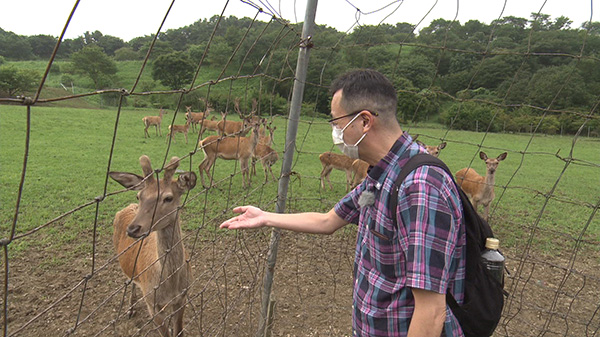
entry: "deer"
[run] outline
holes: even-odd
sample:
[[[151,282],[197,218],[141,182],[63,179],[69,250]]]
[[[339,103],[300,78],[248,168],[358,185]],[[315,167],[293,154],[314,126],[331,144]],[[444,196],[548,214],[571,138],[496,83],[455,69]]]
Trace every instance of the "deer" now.
[[[216,120],[215,116],[212,116],[211,119],[205,119],[200,122],[199,121],[200,127],[200,134],[201,134],[208,130],[209,131],[213,131],[218,132],[218,124],[220,120]]]
[[[234,102],[234,109],[240,117],[241,121],[236,121],[226,120],[226,113],[221,113],[222,117],[217,126],[219,135],[232,136],[246,136],[250,129],[250,125],[257,125],[262,121],[255,115],[257,104],[258,104],[256,100],[253,100],[253,109],[250,113],[250,116],[244,116],[239,107],[240,99],[236,98]]]
[[[249,120],[245,118],[240,121],[232,121],[226,119],[226,113],[222,112],[222,119],[217,122],[217,131],[220,136],[246,136],[250,129],[249,125],[251,124]]]
[[[259,127],[259,137],[255,155],[253,154],[251,163],[252,167],[251,169],[251,173],[254,177],[256,175],[256,171],[255,166],[257,161],[260,160],[266,175],[266,169],[265,164],[268,164],[268,169],[273,177],[275,179],[270,167],[277,161],[279,157],[276,151],[272,149],[273,141],[273,135],[276,128],[266,124],[266,119],[261,120],[263,127]],[[264,129],[268,130],[268,134],[267,136]],[[267,179],[265,176],[265,182]]]
[[[159,116],[146,116],[142,118],[145,127],[144,131],[145,139],[147,135],[147,137],[150,138],[150,136],[147,130],[151,126],[155,126],[155,131],[157,136],[160,134],[161,137],[162,135],[160,128],[162,120],[162,118],[165,113],[165,111],[161,108],[159,112]]]
[[[252,175],[256,175],[255,164],[256,160],[260,160],[263,167],[264,172],[265,176],[265,183],[268,182],[268,178],[267,171],[270,173],[274,181],[277,181],[272,171],[272,165],[278,161],[279,157],[277,152],[268,145],[259,143],[256,146],[254,151],[252,155]]]
[[[475,210],[478,211],[478,206],[483,205],[485,209],[484,220],[488,219],[490,205],[495,197],[494,190],[495,178],[495,174],[500,161],[504,160],[507,156],[506,151],[495,158],[489,158],[482,150],[479,154],[481,159],[486,163],[486,173],[485,177],[481,176],[472,168],[464,168],[456,172],[455,175],[457,184],[462,188],[469,198],[473,205]]]
[[[439,157],[441,150],[445,148],[447,144],[448,143],[444,142],[441,143],[437,146],[433,146],[427,145],[417,139],[419,135],[417,135],[412,139],[417,142],[420,146],[425,147],[428,153],[435,157]]]
[[[321,184],[321,188],[325,189],[324,182],[325,178],[329,184],[330,190],[334,189],[333,188],[329,176],[333,168],[346,172],[346,192],[348,192],[350,187],[352,184],[352,164],[355,160],[343,154],[338,154],[331,152],[326,152],[319,155],[319,159],[323,167],[320,176]]]
[[[190,119],[192,127],[195,131],[197,125],[203,121],[201,120],[207,119],[210,112],[214,111],[214,110],[209,102],[207,102],[203,97],[199,100],[204,102],[206,107],[204,112],[197,112],[199,113],[192,112],[192,107],[190,106],[186,106],[186,119]]]
[[[253,154],[258,143],[258,126],[253,124],[252,128],[253,132],[251,137],[244,137],[240,136],[232,137],[226,137],[218,135],[209,136],[199,141],[199,146],[202,150],[204,154],[204,159],[198,166],[202,185],[207,188],[204,182],[203,172],[209,175],[209,170],[214,164],[217,158],[228,160],[238,160],[240,164],[240,168],[242,172],[242,187],[250,186],[250,179],[248,163]]]
[[[273,138],[276,127],[271,127],[269,122],[269,125],[266,124],[266,119],[262,119],[258,122],[264,125],[263,127],[259,128],[259,144],[263,144],[268,146],[272,146],[273,142]],[[265,130],[268,130],[268,136],[265,131]]]
[[[445,148],[447,143],[445,142],[440,143],[438,146],[434,146],[426,145],[422,143],[418,142],[421,145],[425,147],[428,153],[435,157],[439,157],[441,150]]]
[[[179,164],[179,158],[173,157],[165,168],[163,179],[156,181],[149,157],[144,155],[139,158],[144,177],[132,173],[109,171],[110,177],[129,190],[137,191],[138,203],[133,203],[116,213],[113,223],[113,242],[121,269],[126,276],[133,281],[130,305],[132,310],[135,298],[135,286],[141,288],[148,312],[157,326],[161,336],[168,337],[170,316],[174,321],[173,332],[175,336],[183,336],[183,321],[187,290],[190,284],[191,270],[182,240],[182,235],[179,220],[179,211],[181,196],[196,186],[196,176],[194,172],[182,172],[175,181],[173,177]]]
[[[257,114],[258,101],[254,98],[252,100],[252,108],[250,112],[246,114],[248,116],[244,116],[240,108],[240,98],[236,98],[234,101],[234,109],[240,117],[240,119],[246,119],[251,123],[255,124],[264,123],[265,121],[266,120],[260,118]]]
[[[169,131],[166,137],[166,142],[168,142],[169,137],[171,138],[173,142],[175,142],[174,135],[177,133],[183,133],[185,138],[186,144],[188,143],[188,138],[187,136],[189,128],[191,121],[190,119],[186,119],[186,121],[185,125],[169,125],[168,127]]]
[[[357,159],[352,162],[351,168],[352,174],[352,186],[354,187],[358,185],[367,177],[369,165],[367,162],[360,159]]]

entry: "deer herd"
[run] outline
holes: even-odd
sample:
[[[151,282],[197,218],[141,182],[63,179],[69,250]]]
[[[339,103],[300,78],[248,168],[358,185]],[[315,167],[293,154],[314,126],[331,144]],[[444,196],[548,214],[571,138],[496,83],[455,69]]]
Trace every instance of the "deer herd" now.
[[[191,270],[188,256],[185,251],[179,219],[182,196],[195,187],[197,177],[194,172],[178,172],[179,158],[175,157],[163,168],[163,178],[159,179],[158,175],[161,170],[153,170],[148,156],[143,155],[139,160],[144,176],[123,172],[110,172],[110,177],[129,190],[137,191],[138,203],[131,204],[116,213],[113,223],[113,243],[122,271],[132,283],[129,313],[133,312],[136,286],[140,288],[148,311],[161,336],[183,336],[183,317],[187,299],[186,294],[191,282]],[[238,161],[242,176],[242,187],[249,187],[251,175],[256,175],[255,164],[260,161],[264,169],[265,183],[270,179],[278,181],[271,168],[280,159],[277,151],[273,149],[273,139],[276,128],[264,118],[256,117],[257,105],[255,100],[250,114],[244,114],[239,107],[239,100],[235,100],[234,108],[240,117],[241,121],[227,120],[227,113],[221,113],[220,120],[210,115],[214,110],[208,102],[204,101],[206,108],[203,112],[192,112],[191,107],[187,107],[185,125],[168,125],[167,141],[175,142],[175,135],[182,132],[187,143],[190,128],[201,134],[209,130],[217,133],[199,140],[198,147],[205,155],[198,167],[201,183],[206,188],[205,175],[209,178],[208,187],[214,186],[210,172],[217,159]],[[463,168],[455,173],[456,182],[465,192],[477,210],[480,205],[484,207],[484,219],[488,218],[490,205],[494,198],[495,174],[499,165],[507,156],[506,151],[493,159],[481,150],[479,156],[486,166],[485,176],[480,175],[471,167]],[[320,188],[325,189],[325,180],[332,191],[334,189],[329,177],[333,169],[344,171],[346,192],[360,184],[367,177],[369,166],[367,162],[334,152],[323,152],[318,157],[322,165],[320,176]],[[144,124],[144,138],[149,137],[148,128],[154,126],[156,135],[162,135],[160,129],[163,116],[166,112],[161,108],[158,116],[147,116],[142,119]],[[426,149],[432,155],[438,157],[446,142],[433,146],[428,146],[417,140],[417,135],[413,140]]]

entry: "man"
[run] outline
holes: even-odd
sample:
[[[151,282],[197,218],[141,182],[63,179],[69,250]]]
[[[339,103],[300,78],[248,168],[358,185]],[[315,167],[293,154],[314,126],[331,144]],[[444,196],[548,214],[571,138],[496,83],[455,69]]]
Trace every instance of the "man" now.
[[[394,87],[384,75],[372,70],[356,70],[343,75],[332,84],[331,121],[333,140],[345,154],[365,160],[372,166],[366,179],[326,213],[281,214],[266,212],[251,206],[236,207],[233,211],[241,214],[222,223],[221,228],[238,229],[268,226],[308,233],[330,234],[349,223],[358,223],[358,229],[354,269],[353,316],[353,335],[358,336],[403,336],[416,337],[463,336],[460,326],[445,301],[446,292],[450,291],[459,304],[463,301],[465,261],[465,232],[461,225],[462,209],[458,192],[451,178],[440,167],[422,166],[410,173],[399,188],[397,210],[389,210],[389,199],[395,180],[403,166],[413,155],[426,151],[402,131],[396,119],[397,97]],[[396,211],[398,223],[393,223],[391,211]]]

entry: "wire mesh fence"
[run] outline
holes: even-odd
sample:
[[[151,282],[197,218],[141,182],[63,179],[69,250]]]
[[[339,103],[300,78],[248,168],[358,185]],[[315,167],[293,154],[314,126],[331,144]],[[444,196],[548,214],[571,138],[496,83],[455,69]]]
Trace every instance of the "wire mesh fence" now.
[[[517,31],[523,36],[518,49],[503,44],[515,31],[506,31],[506,21],[496,21],[467,43],[458,43],[452,21],[439,21],[435,31],[419,32],[432,37],[428,44],[413,38],[416,26],[404,26],[392,39],[384,33],[396,24],[384,21],[376,26],[362,26],[359,14],[353,31],[330,36],[320,25],[310,37],[303,36],[302,27],[281,19],[271,5],[266,11],[251,1],[242,1],[255,16],[242,22],[229,36],[232,47],[225,56],[220,48],[226,16],[217,16],[206,25],[212,28],[195,63],[189,85],[183,89],[145,90],[145,80],[161,37],[172,38],[182,31],[162,33],[161,23],[137,69],[135,81],[119,88],[86,91],[75,95],[50,94],[46,84],[61,44],[57,44],[36,92],[29,97],[0,98],[3,130],[2,217],[3,279],[2,320],[4,336],[38,335],[131,336],[159,335],[140,293],[131,306],[132,279],[122,275],[112,240],[112,224],[115,213],[134,201],[132,192],[123,190],[109,180],[109,171],[141,172],[137,159],[144,153],[150,156],[157,174],[162,174],[171,155],[181,158],[179,170],[196,172],[204,178],[182,198],[179,214],[191,277],[185,290],[184,333],[194,336],[253,336],[267,318],[267,333],[282,336],[351,335],[352,274],[356,229],[351,224],[329,237],[281,232],[271,295],[272,305],[265,318],[262,306],[267,258],[273,239],[269,230],[227,232],[217,228],[236,205],[251,204],[272,212],[328,211],[345,193],[344,172],[332,172],[333,189],[321,188],[321,153],[332,150],[326,114],[329,82],[346,67],[377,67],[380,55],[391,60],[381,70],[397,84],[401,107],[399,117],[403,129],[428,145],[447,144],[439,154],[452,170],[470,166],[482,173],[485,168],[478,158],[481,150],[494,157],[504,151],[509,154],[497,170],[490,221],[507,257],[507,302],[495,336],[598,336],[600,328],[599,220],[597,214],[600,203],[600,155],[598,143],[598,95],[573,109],[563,100],[576,96],[582,80],[580,73],[598,66],[595,47],[597,35],[592,24],[577,31],[572,40],[579,53],[566,53],[559,44],[548,50],[535,49],[542,28],[534,22]],[[188,143],[178,134],[164,140],[166,132],[183,121],[187,104],[194,110],[209,112],[208,102],[213,102],[215,122],[235,124],[259,115],[262,125],[275,129],[271,147],[280,154],[273,168],[277,181],[260,172],[261,162],[257,157],[258,173],[249,186],[244,185],[242,162],[217,159],[206,175],[198,170],[205,157],[200,141],[215,133],[207,128],[187,129]],[[550,96],[534,100],[519,94],[551,79],[532,76],[531,59],[559,65],[561,78]],[[302,110],[298,118],[290,116],[298,50],[310,50]],[[115,104],[100,111],[62,112],[48,106],[54,103],[101,97]],[[158,114],[159,105],[174,102],[162,122],[163,137],[144,136],[141,116]],[[489,73],[503,73],[500,95],[493,98],[485,88]],[[453,78],[446,75],[453,61],[469,58],[471,67]],[[442,124],[432,123],[440,101],[449,105]],[[418,63],[412,56],[418,52],[432,60],[433,68]],[[289,172],[279,168],[286,153],[292,152]],[[43,141],[58,134],[65,140],[47,147]],[[379,13],[394,13],[401,2],[379,9]],[[74,184],[78,193],[55,187]],[[286,137],[292,128],[298,128],[292,143]],[[271,18],[265,23],[258,19],[266,12]],[[57,154],[48,150],[51,146],[65,149]],[[210,112],[200,124],[210,125]],[[453,90],[443,90],[454,79]],[[282,194],[281,179],[288,179]],[[343,67],[334,60],[345,58]]]

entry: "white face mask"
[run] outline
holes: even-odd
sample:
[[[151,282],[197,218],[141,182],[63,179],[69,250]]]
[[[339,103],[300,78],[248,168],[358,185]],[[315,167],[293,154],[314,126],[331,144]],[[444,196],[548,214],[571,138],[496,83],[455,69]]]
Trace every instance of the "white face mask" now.
[[[358,147],[359,143],[363,140],[367,133],[364,133],[360,139],[353,145],[347,145],[343,139],[343,131],[360,115],[356,115],[343,129],[340,129],[336,126],[333,127],[332,134],[333,143],[338,146],[338,147],[344,154],[353,159],[359,159]]]

